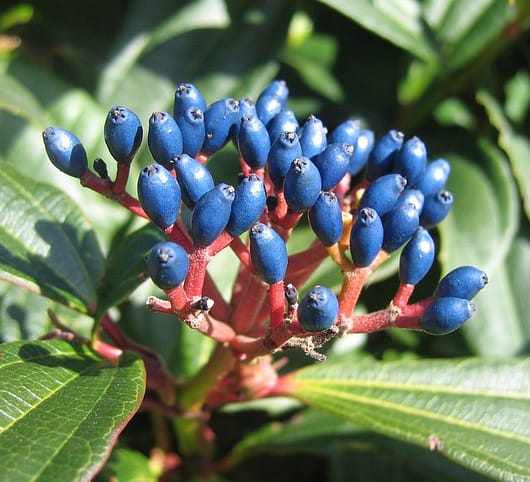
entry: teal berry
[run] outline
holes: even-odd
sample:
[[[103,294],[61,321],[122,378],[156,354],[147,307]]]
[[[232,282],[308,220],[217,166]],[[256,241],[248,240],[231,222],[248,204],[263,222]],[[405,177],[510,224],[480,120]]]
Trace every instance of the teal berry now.
[[[226,227],[231,213],[231,206],[235,196],[235,190],[233,186],[223,183],[219,183],[207,192],[198,200],[193,209],[191,215],[191,233],[194,244],[200,247],[206,247],[213,243]]]
[[[445,335],[453,332],[459,328],[472,316],[476,309],[475,304],[466,299],[454,297],[443,297],[432,300],[421,315],[419,321],[421,330],[432,335]]]
[[[452,297],[463,298],[469,300],[473,299],[478,293],[481,290],[485,287],[488,282],[488,277],[485,272],[472,266],[461,266],[446,274],[439,283],[433,294],[433,298]]]
[[[352,176],[357,174],[365,167],[374,144],[374,132],[369,129],[362,129],[359,133],[355,142],[354,145],[353,153],[350,159],[349,172]]]
[[[342,210],[336,195],[332,192],[328,191],[322,191],[314,204],[308,211],[308,216],[310,225],[313,231],[324,246],[328,247],[333,245],[338,242],[342,234],[343,227]]]
[[[245,162],[250,168],[255,169],[263,168],[265,166],[270,149],[270,141],[268,132],[264,124],[256,117],[243,115],[239,128],[238,143],[238,148],[241,156]]]
[[[162,165],[157,163],[153,163],[142,170],[139,177],[137,188],[139,200],[142,207],[151,220],[160,228],[165,229],[173,225],[178,217],[181,199],[181,193],[180,188],[176,180],[168,170]]]
[[[249,233],[251,262],[255,270],[267,283],[272,284],[279,282],[283,280],[287,269],[288,261],[287,249],[284,241],[276,231],[270,227],[262,223],[258,222],[252,226]]]
[[[327,146],[327,130],[320,119],[311,114],[300,128],[300,143],[302,150],[302,154],[304,157],[311,158],[321,153]]]
[[[372,181],[392,171],[394,155],[401,148],[404,139],[404,135],[402,132],[392,129],[385,134],[376,141],[370,153],[366,168],[366,179]]]
[[[178,115],[175,119],[182,136],[182,152],[191,156],[194,157],[200,152],[204,141],[205,133],[204,115],[202,110],[198,107],[192,106],[187,109],[183,114]]]
[[[267,196],[263,179],[253,173],[248,176],[243,177],[236,188],[234,200],[231,206],[231,214],[226,229],[232,236],[237,237],[250,228],[259,219],[265,208],[266,204]]]
[[[47,155],[54,166],[64,173],[75,178],[80,178],[87,171],[88,165],[88,160],[86,151],[80,140],[74,134],[67,130],[57,127],[48,127],[43,132],[43,139]]]
[[[376,210],[368,207],[360,210],[354,221],[350,235],[350,252],[355,265],[361,267],[367,267],[374,261],[382,246],[384,236],[384,232],[382,222]]]
[[[188,83],[180,83],[176,89],[174,99],[174,106],[173,115],[175,119],[185,114],[185,112],[192,107],[197,108],[203,112],[207,109],[207,105],[203,96],[194,84]]]
[[[143,128],[140,120],[136,114],[124,106],[114,106],[109,111],[106,118],[104,126],[104,136],[105,142],[113,158],[120,164],[127,164],[131,162],[140,146],[143,138]]]
[[[306,331],[315,332],[323,331],[329,329],[334,323],[338,315],[339,305],[336,295],[329,289],[323,286],[317,285],[304,296],[300,302],[297,310],[299,323]]]
[[[189,267],[189,260],[186,251],[179,245],[173,242],[168,241],[164,241],[156,244],[151,250],[147,259],[147,265],[148,273],[154,283],[160,288],[164,290],[168,290],[178,286],[183,283],[188,273]]]
[[[205,153],[210,155],[215,153],[227,144],[230,139],[233,130],[240,121],[240,117],[239,102],[232,98],[223,98],[214,102],[208,107],[204,113],[205,131],[205,137],[202,149]]]
[[[293,131],[292,132],[284,131],[272,144],[267,159],[268,174],[276,190],[282,189],[286,173],[289,169],[291,164],[294,159],[302,156],[302,151],[297,133]]]
[[[203,195],[214,187],[214,180],[208,168],[203,164],[187,154],[184,153],[171,160],[176,173],[177,181],[180,187],[183,201],[188,208],[192,209],[198,201]]]
[[[435,257],[435,247],[433,239],[427,230],[420,226],[401,252],[399,266],[399,278],[401,282],[413,285],[418,284],[425,276],[431,268]]]
[[[393,170],[407,179],[407,185],[410,187],[415,186],[422,177],[424,173],[427,163],[427,152],[425,144],[417,137],[412,137],[411,139],[407,140],[395,154],[393,164]]]
[[[406,179],[399,174],[393,173],[382,176],[372,181],[363,194],[359,204],[359,209],[366,207],[374,208],[381,218],[393,209],[398,199],[406,186]]]
[[[301,212],[312,207],[315,203],[320,193],[322,186],[320,174],[317,168],[310,159],[304,157],[300,157],[293,160],[290,167],[285,176],[283,188],[286,202],[290,210],[296,212]]]
[[[172,168],[171,163],[172,159],[183,152],[183,141],[181,132],[174,118],[168,112],[154,112],[149,119],[148,144],[149,149],[154,160],[168,169]]]
[[[311,159],[319,171],[321,178],[323,190],[331,190],[340,182],[349,170],[350,163],[350,159],[353,153],[353,145],[344,143],[333,143],[327,145],[325,149],[319,154]]]

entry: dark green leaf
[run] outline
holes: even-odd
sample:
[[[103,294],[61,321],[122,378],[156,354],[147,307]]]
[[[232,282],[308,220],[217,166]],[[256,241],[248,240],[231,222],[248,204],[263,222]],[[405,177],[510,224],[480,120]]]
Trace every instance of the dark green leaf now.
[[[374,431],[431,449],[473,470],[501,480],[524,480],[530,477],[530,462],[528,455],[530,448],[530,359],[509,359],[501,360],[472,359],[464,361],[405,361],[393,363],[362,363],[355,365],[315,365],[293,374],[290,395],[311,406],[333,413]]]
[[[91,313],[96,309],[97,300],[96,293],[103,267],[103,258],[95,235],[75,205],[61,192],[52,187],[22,176],[5,164],[0,172],[0,278],[62,303],[82,312]]]
[[[105,461],[120,432],[139,407],[145,388],[145,376],[143,363],[133,355],[128,353],[116,360],[102,359],[85,346],[71,344],[64,341],[54,340],[37,342],[19,342],[0,345],[0,471],[7,480],[27,481],[32,480],[89,480]]]

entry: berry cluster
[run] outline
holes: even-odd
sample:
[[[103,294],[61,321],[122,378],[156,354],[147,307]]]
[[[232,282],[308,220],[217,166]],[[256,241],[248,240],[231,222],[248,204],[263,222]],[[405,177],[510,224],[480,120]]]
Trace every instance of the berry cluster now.
[[[473,314],[476,306],[470,301],[487,282],[486,273],[469,266],[456,269],[443,278],[431,297],[409,304],[414,288],[426,275],[435,259],[435,244],[429,231],[446,217],[453,203],[453,196],[445,187],[451,169],[447,159],[428,160],[426,147],[419,137],[405,138],[403,133],[393,129],[376,139],[372,130],[363,128],[358,120],[347,120],[328,132],[322,121],[312,114],[301,124],[287,106],[288,88],[284,81],[272,81],[254,102],[250,99],[223,98],[208,105],[196,86],[183,82],[176,89],[173,113],[154,112],[148,122],[147,145],[154,161],[140,172],[137,184],[138,200],[125,191],[130,165],[142,142],[143,128],[137,114],[122,106],[111,107],[104,125],[104,137],[110,153],[117,163],[117,177],[111,181],[104,160],[94,161],[95,175],[88,167],[87,153],[76,135],[57,127],[48,127],[43,134],[46,151],[53,164],[68,175],[80,178],[82,184],[115,200],[139,216],[147,218],[165,232],[168,240],[155,245],[147,256],[147,271],[154,283],[166,292],[167,300],[149,297],[149,309],[176,315],[181,321],[230,347],[236,359],[247,360],[288,347],[300,347],[318,360],[323,357],[314,350],[337,334],[371,332],[393,327],[421,330],[436,335],[453,332]],[[387,307],[371,314],[353,313],[363,286],[372,272],[395,251],[400,250],[399,288]],[[241,262],[230,301],[225,301],[207,271],[208,264],[217,253],[229,246]],[[238,186],[214,183],[207,161],[231,141],[240,155],[241,174]],[[327,255],[338,264],[343,274],[343,286],[338,296],[324,286],[314,286],[299,301],[298,290]],[[288,255],[286,242],[306,212],[316,240],[302,252]],[[191,213],[187,223],[180,214],[184,204]]]

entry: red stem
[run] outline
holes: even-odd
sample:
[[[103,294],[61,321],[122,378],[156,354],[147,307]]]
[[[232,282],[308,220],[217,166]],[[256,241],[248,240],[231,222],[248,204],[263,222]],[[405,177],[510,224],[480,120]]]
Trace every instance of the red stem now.
[[[129,176],[130,170],[130,162],[125,163],[118,163],[116,179],[112,186],[112,190],[115,195],[122,195],[125,191]]]
[[[282,324],[284,319],[285,305],[285,297],[284,284],[282,280],[278,282],[270,285],[268,292],[268,297],[270,313],[270,322],[273,329],[277,327]]]

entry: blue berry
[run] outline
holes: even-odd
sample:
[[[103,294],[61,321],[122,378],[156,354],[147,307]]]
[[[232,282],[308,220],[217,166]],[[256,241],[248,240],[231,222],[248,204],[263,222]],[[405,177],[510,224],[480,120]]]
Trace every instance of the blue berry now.
[[[444,297],[435,299],[429,304],[420,317],[420,328],[425,332],[432,335],[444,335],[452,332],[459,328],[472,316],[476,309],[476,305],[466,299],[454,297]]]
[[[429,271],[434,261],[435,253],[435,247],[434,242],[428,231],[422,227],[418,227],[416,231],[403,250],[400,256],[399,269],[399,277],[401,282],[415,285],[419,283]]]
[[[433,196],[427,196],[425,199],[420,219],[420,223],[424,226],[428,228],[435,226],[445,219],[449,213],[454,202],[454,198],[451,192],[446,190],[442,190]]]
[[[488,278],[485,272],[477,268],[470,266],[461,266],[446,274],[439,283],[433,294],[434,298],[449,297],[455,297],[470,300],[476,296],[479,291],[485,287],[488,282]]]
[[[235,195],[235,191],[234,187],[223,183],[220,183],[202,196],[195,205],[191,214],[191,233],[195,246],[205,247],[213,243],[226,227],[230,216],[232,203]]]
[[[366,129],[360,131],[354,144],[353,154],[350,159],[349,171],[351,175],[356,175],[365,167],[374,144],[374,134],[372,130]]]
[[[78,138],[71,132],[58,127],[48,127],[43,132],[43,139],[47,155],[54,166],[64,173],[73,177],[80,178],[86,171],[88,167],[88,162],[86,150]]]
[[[339,143],[327,144],[323,151],[312,159],[313,162],[319,171],[321,178],[323,190],[331,190],[339,183],[348,171],[350,164],[350,159],[353,153],[353,147],[351,144]]]
[[[283,280],[287,269],[288,261],[287,249],[284,241],[273,229],[266,225],[258,222],[251,227],[249,236],[251,260],[255,270],[268,284],[273,284]]]
[[[230,139],[234,126],[240,122],[239,106],[239,102],[232,98],[223,98],[214,102],[208,107],[204,113],[205,126],[206,132],[202,150],[207,154],[213,154],[223,147]]]
[[[203,112],[207,109],[207,105],[204,98],[196,86],[190,83],[180,83],[176,89],[174,99],[174,110],[173,112],[174,118],[184,115],[186,111],[192,107],[197,108]]]
[[[329,329],[334,323],[338,315],[339,305],[337,297],[332,291],[325,287],[317,285],[302,298],[298,307],[298,320],[301,326],[306,330],[312,332],[317,332]]]
[[[413,204],[417,209],[420,216],[423,209],[424,201],[424,196],[422,192],[416,189],[412,189],[406,188],[401,194],[396,202],[395,207],[406,204]]]
[[[144,168],[140,174],[137,187],[139,200],[142,207],[146,213],[156,225],[164,229],[174,224],[177,218],[179,212],[181,199],[181,194],[179,186],[174,178],[169,171],[160,164],[154,163]]]
[[[250,228],[259,218],[265,209],[267,196],[263,179],[254,174],[250,175],[242,179],[236,188],[234,200],[231,207],[231,214],[226,229],[232,236],[237,237]]]
[[[285,176],[291,164],[294,159],[302,156],[302,152],[298,136],[296,132],[288,132],[284,132],[272,143],[267,160],[268,172],[269,176],[275,187],[278,190],[282,189]]]
[[[265,166],[270,149],[270,141],[267,129],[263,123],[256,117],[245,116],[243,116],[239,127],[238,146],[241,156],[248,166],[255,170]]]
[[[391,211],[395,205],[399,197],[405,188],[406,184],[406,179],[399,174],[386,174],[372,181],[363,194],[359,204],[359,209],[366,207],[370,207],[377,211],[380,217]]]
[[[147,266],[149,275],[155,284],[165,291],[180,285],[185,279],[188,273],[189,267],[189,261],[186,251],[178,244],[168,241],[164,241],[156,244],[151,250],[147,259]]]
[[[154,160],[168,169],[171,169],[171,161],[173,157],[182,153],[183,145],[182,135],[176,122],[172,116],[166,112],[154,112],[149,119],[148,144],[149,149]]]
[[[258,117],[254,101],[250,98],[244,98],[239,101],[239,122],[236,122],[232,128],[232,138],[235,146],[238,148],[238,140],[240,128],[241,121],[243,117]]]
[[[359,120],[348,119],[337,126],[333,130],[328,137],[328,143],[341,143],[355,145],[358,137],[361,131],[361,125]]]
[[[263,90],[260,94],[258,98],[266,96],[277,96],[280,100],[284,106],[287,102],[289,91],[287,84],[284,80],[274,80],[268,84]]]
[[[403,143],[404,136],[403,133],[396,130],[391,130],[376,141],[370,154],[366,169],[366,179],[371,181],[392,171],[393,160],[395,153],[399,150]]]
[[[394,165],[393,170],[407,179],[407,184],[409,187],[414,186],[422,177],[427,164],[427,153],[425,145],[418,137],[413,137],[405,142],[395,154],[394,159]]]
[[[207,192],[214,187],[214,181],[210,172],[206,166],[194,158],[187,154],[182,154],[173,158],[173,163],[176,173],[177,181],[181,189],[182,199],[188,208],[192,209],[200,198]]]
[[[399,204],[382,218],[384,232],[383,245],[383,249],[389,253],[395,251],[404,244],[412,237],[419,225],[419,211],[417,205],[413,202]]]
[[[353,224],[350,236],[350,250],[354,264],[361,267],[369,266],[374,260],[381,249],[384,235],[383,227],[381,219],[374,209],[367,207],[360,210]]]
[[[326,191],[322,191],[319,195],[314,205],[309,209],[308,214],[310,224],[313,231],[325,247],[330,246],[338,242],[342,234],[343,226],[341,207],[336,196],[333,192]]]
[[[416,184],[416,188],[422,191],[425,196],[429,196],[434,195],[444,188],[450,173],[451,167],[447,159],[439,158],[427,164],[427,165],[423,174]]]
[[[286,174],[283,187],[286,202],[290,210],[297,212],[301,212],[312,207],[315,203],[321,190],[321,178],[318,170],[311,160],[305,157],[299,157],[294,160]]]
[[[256,110],[258,117],[263,123],[266,127],[274,117],[280,113],[284,106],[279,96],[273,95],[265,95],[259,97],[256,102]]]
[[[310,115],[301,127],[300,130],[300,143],[302,150],[302,155],[305,157],[311,158],[317,155],[324,150],[327,145],[327,135],[326,137],[327,130],[320,119],[313,115]]]
[[[205,128],[203,111],[199,107],[191,106],[183,113],[174,118],[182,135],[182,152],[188,154],[193,157],[197,155],[201,150],[205,136]]]
[[[135,113],[123,106],[115,106],[110,109],[107,115],[104,127],[104,138],[109,151],[114,159],[119,163],[126,164],[131,162],[141,144],[143,136],[143,128],[140,120]]]
[[[268,123],[267,128],[271,142],[272,142],[284,132],[286,131],[291,132],[295,131],[299,128],[299,124],[294,112],[292,110],[284,108]]]

